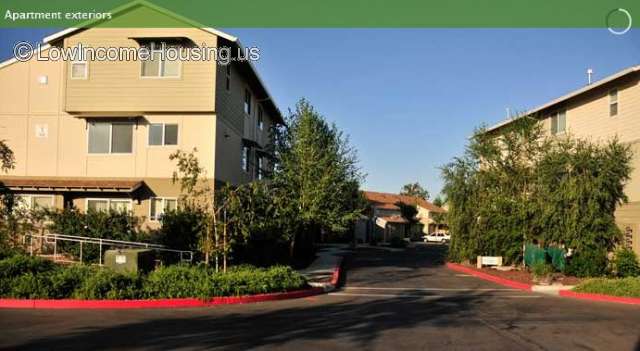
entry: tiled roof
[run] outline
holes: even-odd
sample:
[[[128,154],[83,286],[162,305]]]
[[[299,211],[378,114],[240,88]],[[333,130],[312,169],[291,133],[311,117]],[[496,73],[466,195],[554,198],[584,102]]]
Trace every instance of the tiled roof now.
[[[124,180],[102,179],[72,179],[40,178],[0,178],[0,188],[5,187],[14,190],[40,190],[75,191],[97,191],[132,192],[141,187],[145,183],[141,180]]]
[[[421,198],[409,196],[390,193],[386,193],[369,191],[363,191],[364,196],[368,201],[373,203],[377,206],[381,206],[390,204],[394,205],[398,203],[402,203],[410,205],[416,205],[426,209],[433,212],[445,213],[447,211],[433,204],[432,203]]]

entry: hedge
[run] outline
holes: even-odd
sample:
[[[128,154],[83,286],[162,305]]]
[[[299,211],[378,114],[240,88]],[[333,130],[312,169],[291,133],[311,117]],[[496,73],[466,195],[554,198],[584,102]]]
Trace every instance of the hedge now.
[[[306,281],[302,276],[289,267],[283,266],[274,266],[267,268],[258,268],[246,265],[234,267],[223,274],[205,266],[174,265],[158,268],[147,275],[118,273],[110,269],[84,265],[60,266],[41,258],[25,256],[15,256],[0,261],[0,296],[9,298],[76,299],[123,299],[184,298],[188,297],[205,298],[223,296],[235,296],[290,291],[306,287]]]
[[[640,277],[629,277],[627,278],[622,278],[612,279],[602,278],[590,279],[580,284],[576,287],[573,290],[578,292],[600,294],[625,297],[640,297]]]

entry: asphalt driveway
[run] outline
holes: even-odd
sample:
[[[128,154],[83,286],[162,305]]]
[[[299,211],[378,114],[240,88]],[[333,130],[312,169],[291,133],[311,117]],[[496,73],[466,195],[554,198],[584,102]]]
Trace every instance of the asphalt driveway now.
[[[358,250],[348,262],[342,289],[331,294],[295,300],[245,305],[213,307],[204,309],[75,311],[19,310],[0,310],[0,349],[212,349],[345,350],[361,349],[368,350],[466,349],[481,350],[558,350],[577,349],[614,350],[640,350],[640,307],[579,301],[512,290],[446,269],[443,265],[444,246],[422,245],[399,252],[373,249]]]

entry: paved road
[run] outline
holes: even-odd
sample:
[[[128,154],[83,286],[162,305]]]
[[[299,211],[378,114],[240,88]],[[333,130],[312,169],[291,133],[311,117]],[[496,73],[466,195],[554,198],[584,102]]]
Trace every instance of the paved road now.
[[[442,266],[443,246],[421,246],[401,252],[389,252],[381,250],[359,250],[349,263],[344,288],[332,294],[290,301],[200,309],[84,311],[0,310],[0,348],[9,349],[188,349],[369,350],[436,350],[440,349],[479,350],[640,350],[640,307],[603,303],[595,303],[543,296],[508,289],[448,270]]]

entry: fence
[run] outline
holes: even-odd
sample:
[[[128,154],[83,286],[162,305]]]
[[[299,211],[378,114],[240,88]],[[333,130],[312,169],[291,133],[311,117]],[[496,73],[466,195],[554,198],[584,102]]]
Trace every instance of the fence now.
[[[160,252],[173,253],[179,255],[179,260],[183,262],[191,262],[193,259],[193,251],[169,249],[162,245],[148,243],[96,238],[69,235],[55,234],[26,234],[23,238],[23,242],[26,246],[26,241],[29,240],[29,252],[33,257],[34,251],[34,239],[41,239],[46,243],[53,246],[53,254],[52,259],[56,262],[77,262],[61,259],[58,250],[58,241],[79,243],[79,262],[83,263],[83,250],[86,245],[98,245],[99,249],[99,259],[98,264],[102,266],[102,258],[105,247],[126,248],[145,248]]]
[[[533,244],[525,244],[525,266],[532,266],[537,263],[540,262],[546,263],[547,262],[551,263],[555,269],[559,271],[563,271],[566,265],[566,253],[564,249],[557,247],[553,247],[541,248]]]

